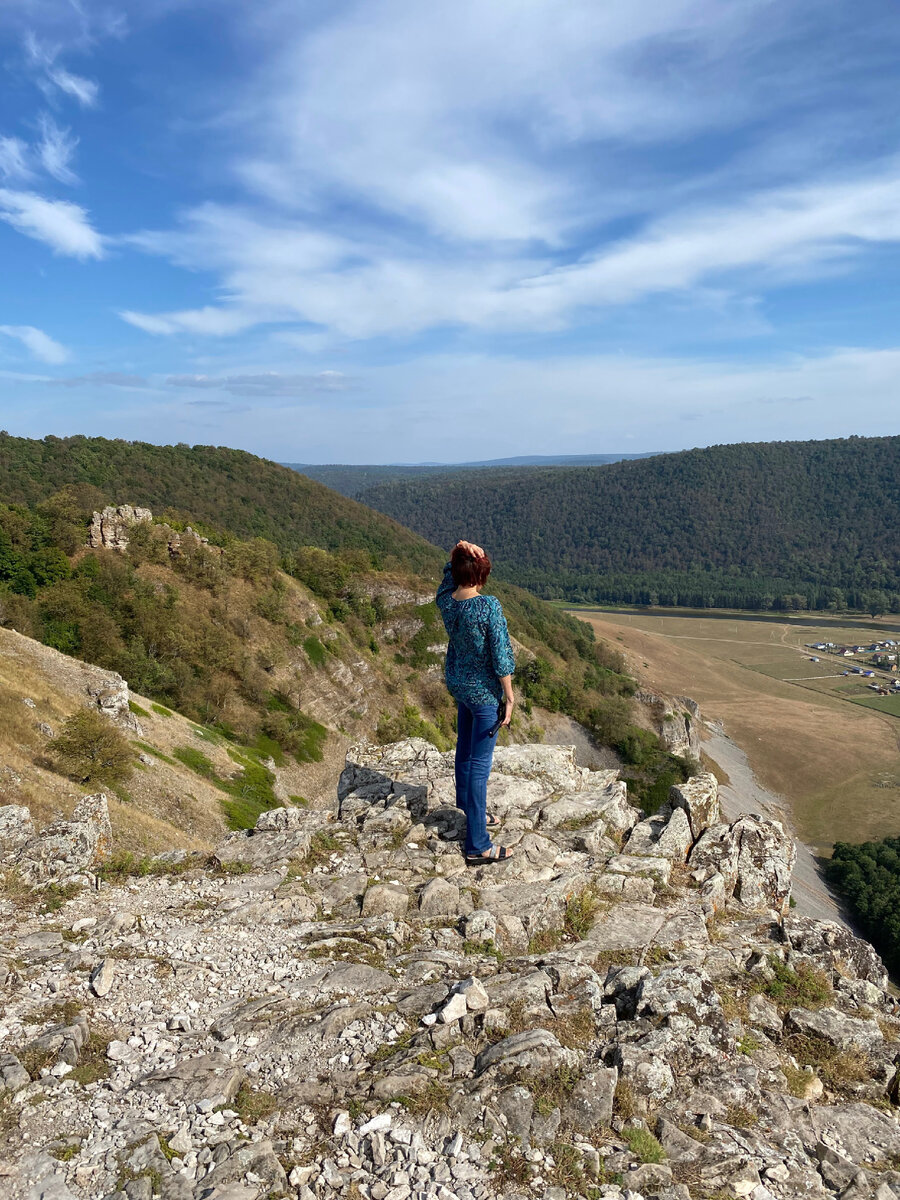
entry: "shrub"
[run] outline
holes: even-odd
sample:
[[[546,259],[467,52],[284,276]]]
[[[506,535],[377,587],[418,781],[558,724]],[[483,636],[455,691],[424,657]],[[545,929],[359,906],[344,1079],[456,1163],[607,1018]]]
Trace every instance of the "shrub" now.
[[[113,786],[122,783],[129,778],[133,770],[134,758],[133,750],[119,729],[98,712],[83,708],[71,716],[64,724],[59,734],[50,745],[49,754],[57,771],[84,784]]]

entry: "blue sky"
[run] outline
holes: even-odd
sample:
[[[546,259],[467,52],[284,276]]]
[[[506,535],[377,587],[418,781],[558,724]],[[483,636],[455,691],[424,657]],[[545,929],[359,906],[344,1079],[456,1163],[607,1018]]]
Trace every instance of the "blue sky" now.
[[[552,0],[257,0],[4,0],[0,8],[0,426],[21,435],[85,433],[156,441],[235,445],[285,462],[449,461],[507,455],[657,450],[735,441],[896,433],[900,371],[900,22],[893,0]]]

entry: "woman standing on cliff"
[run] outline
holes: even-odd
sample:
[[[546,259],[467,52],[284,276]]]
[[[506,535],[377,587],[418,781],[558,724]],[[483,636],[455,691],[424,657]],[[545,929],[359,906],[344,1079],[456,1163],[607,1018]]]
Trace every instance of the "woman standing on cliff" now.
[[[446,684],[458,705],[457,749],[455,763],[456,805],[465,812],[467,820],[465,855],[467,864],[474,866],[507,860],[513,856],[507,847],[492,845],[488,831],[500,823],[486,812],[487,783],[499,727],[509,726],[515,701],[511,684],[515,664],[505,618],[498,598],[479,594],[491,570],[491,562],[481,547],[461,540],[453,551],[435,598],[449,638],[446,666]]]

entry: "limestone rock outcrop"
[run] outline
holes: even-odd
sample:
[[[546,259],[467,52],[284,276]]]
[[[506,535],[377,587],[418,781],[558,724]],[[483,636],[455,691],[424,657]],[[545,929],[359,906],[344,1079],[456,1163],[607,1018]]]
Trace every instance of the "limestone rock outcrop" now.
[[[453,803],[451,758],[416,738],[391,745],[352,747],[331,810],[282,807],[226,838],[213,857],[180,854],[154,860],[129,880],[15,914],[0,900],[0,1113],[7,1144],[0,1160],[0,1191],[16,1200],[266,1200],[495,1200],[529,1196],[560,1200],[706,1200],[713,1196],[774,1200],[900,1198],[900,1125],[896,1110],[900,1025],[883,966],[872,948],[841,925],[786,911],[794,847],[779,825],[755,817],[721,823],[714,779],[699,776],[674,790],[658,815],[636,810],[614,771],[583,772],[564,748],[516,747],[498,753],[488,799],[514,855],[506,863],[468,869],[459,851],[464,819]],[[0,856],[27,857],[36,838],[23,809],[0,809]]]
[[[129,532],[135,524],[152,522],[152,514],[151,509],[126,505],[107,506],[100,512],[94,511],[88,535],[88,545],[92,548],[99,548],[119,550],[125,550],[129,543]]]
[[[29,809],[19,806],[0,806],[0,862],[16,869],[26,883],[38,885],[51,881],[63,882],[91,871],[110,853],[112,839],[107,798],[103,792],[81,797],[70,820],[57,820],[39,833],[35,832]]]

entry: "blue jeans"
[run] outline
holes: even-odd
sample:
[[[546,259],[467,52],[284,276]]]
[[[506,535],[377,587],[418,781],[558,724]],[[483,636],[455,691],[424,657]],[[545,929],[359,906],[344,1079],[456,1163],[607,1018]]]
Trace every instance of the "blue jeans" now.
[[[484,854],[492,845],[486,826],[486,794],[496,737],[489,734],[498,717],[498,706],[494,704],[471,706],[459,701],[458,709],[457,742],[455,764],[456,805],[465,812],[467,820],[465,854],[471,856]]]

